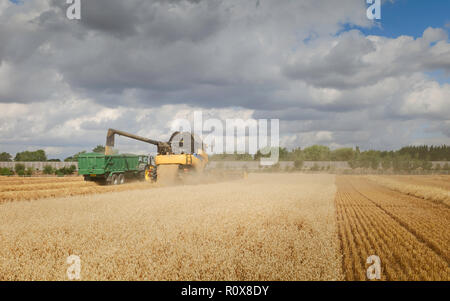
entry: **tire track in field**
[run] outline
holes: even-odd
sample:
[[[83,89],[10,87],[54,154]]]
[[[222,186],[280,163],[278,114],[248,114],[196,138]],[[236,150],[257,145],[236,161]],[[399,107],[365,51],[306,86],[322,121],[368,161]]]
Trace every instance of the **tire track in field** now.
[[[422,234],[418,231],[410,226],[409,224],[405,222],[396,215],[389,211],[379,204],[374,200],[365,194],[355,187],[353,183],[349,182],[353,189],[359,193],[360,195],[368,200],[398,223],[401,226],[415,236],[417,240],[425,244],[439,256],[445,260],[445,261],[450,262],[449,256],[442,251],[441,247],[437,245],[433,242],[429,240],[426,236]]]
[[[432,248],[423,234],[418,237],[408,225],[404,225],[399,222],[399,218],[386,209],[392,208],[401,210],[401,206],[389,199],[391,207],[385,208],[362,193],[359,189],[368,188],[360,182],[353,183],[356,178],[349,176],[341,176],[336,178],[336,182],[338,189],[335,197],[338,231],[342,256],[342,266],[344,274],[347,280],[367,280],[365,273],[367,266],[365,259],[370,255],[378,255],[381,259],[381,280],[449,280],[449,264],[442,252],[437,252]],[[376,189],[368,189],[374,193],[379,191]],[[429,203],[425,202],[424,207],[428,208]],[[424,225],[419,223],[412,226],[420,226]],[[406,211],[407,215],[412,211]]]

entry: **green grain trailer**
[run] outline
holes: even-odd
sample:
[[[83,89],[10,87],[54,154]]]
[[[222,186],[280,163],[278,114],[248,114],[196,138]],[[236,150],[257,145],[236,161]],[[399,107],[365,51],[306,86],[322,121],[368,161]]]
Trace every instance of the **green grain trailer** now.
[[[85,181],[94,181],[106,184],[112,184],[116,185],[125,183],[126,179],[135,178],[144,179],[145,171],[149,164],[149,157],[141,155],[120,154],[114,155],[106,155],[99,153],[86,153],[78,155],[78,173],[84,176]]]

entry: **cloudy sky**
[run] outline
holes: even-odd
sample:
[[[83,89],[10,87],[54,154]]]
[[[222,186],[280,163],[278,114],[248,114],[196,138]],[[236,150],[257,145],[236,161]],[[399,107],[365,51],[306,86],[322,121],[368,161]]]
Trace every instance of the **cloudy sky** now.
[[[291,148],[320,144],[336,147],[358,145],[363,149],[393,149],[412,144],[450,144],[450,2],[438,0],[425,1],[409,0],[384,1],[381,8],[381,20],[371,21],[366,16],[366,0],[153,0],[81,0],[81,20],[69,20],[66,16],[66,0],[0,0],[0,150],[14,154],[18,151],[44,149],[52,158],[63,158],[81,150],[89,150],[98,144],[104,144],[107,128],[112,127],[152,138],[165,140],[169,136],[171,121],[176,118],[190,118],[194,110],[202,110],[205,116],[220,118],[280,118],[281,145]],[[148,146],[118,138],[120,150],[146,153]]]

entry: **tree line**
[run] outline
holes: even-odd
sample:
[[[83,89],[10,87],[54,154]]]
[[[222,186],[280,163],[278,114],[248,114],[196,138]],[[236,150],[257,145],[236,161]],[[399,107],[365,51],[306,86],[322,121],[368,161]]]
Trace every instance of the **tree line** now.
[[[0,152],[0,162],[13,162],[11,161],[20,162],[60,162],[60,159],[48,159],[46,154],[44,150],[40,149],[35,151],[25,151],[16,153],[15,157],[13,159],[12,155],[6,152]],[[82,151],[75,154],[64,159],[65,162],[75,162],[78,160],[78,156],[83,153],[86,153],[86,151]],[[104,145],[97,145],[91,152],[104,153],[105,149]]]
[[[296,167],[301,168],[303,161],[346,161],[351,168],[380,169],[392,169],[397,171],[424,170],[429,170],[433,168],[431,161],[450,161],[450,146],[446,145],[434,146],[429,146],[425,145],[419,146],[407,146],[395,151],[383,151],[373,150],[361,151],[358,146],[354,149],[349,147],[332,150],[329,147],[321,145],[314,145],[303,149],[299,148],[295,148],[291,150],[282,147],[278,147],[279,161],[294,161]],[[267,148],[266,150],[258,151],[255,155],[243,154],[223,154],[211,156],[210,160],[214,161],[229,160],[245,161],[252,160],[258,160],[262,157],[269,157]],[[448,163],[442,166],[438,165],[436,168],[448,169]]]
[[[422,169],[427,170],[432,168],[431,161],[450,161],[450,145],[430,146],[425,145],[417,146],[407,146],[395,151],[385,151],[371,150],[361,151],[359,147],[352,148],[348,147],[331,150],[329,147],[321,145],[314,145],[302,149],[298,147],[290,150],[282,147],[278,147],[279,161],[294,161],[296,166],[301,166],[303,161],[347,161],[352,168],[360,168],[406,170],[411,170]],[[0,153],[0,161],[61,161],[58,159],[47,159],[44,149],[35,151],[26,151],[17,153],[13,159],[11,154],[4,152]],[[242,154],[215,154],[210,156],[210,161],[245,161],[258,160],[262,157],[269,156],[267,155],[269,149],[261,149],[254,155],[246,153]],[[76,162],[79,155],[87,151],[82,151],[64,159],[67,162]],[[103,153],[106,148],[102,145],[97,145],[92,151],[94,152]]]
[[[375,158],[389,158],[393,159],[401,156],[413,159],[429,161],[450,161],[450,146],[446,145],[436,146],[407,146],[395,151],[381,151],[373,150],[361,151],[357,145],[355,149],[348,147],[331,150],[328,146],[318,145],[314,145],[303,149],[298,147],[291,150],[281,147],[278,148],[279,158],[280,161],[294,161],[300,159],[306,161],[366,161]],[[260,150],[254,155],[246,154],[216,154],[211,156],[211,160],[219,161],[222,160],[236,160],[241,161],[258,160],[262,157],[270,156],[262,154],[267,152],[266,148],[264,151]]]
[[[60,159],[48,159],[45,151],[41,149],[42,150],[30,151],[17,152],[13,160],[11,153],[3,152],[0,153],[0,162],[13,162],[11,161],[20,162],[60,162]],[[21,163],[16,163],[14,168],[0,168],[0,176],[10,176],[15,174],[19,176],[30,176],[34,174],[35,170],[30,167],[25,169],[25,165]],[[42,172],[48,175],[54,174],[58,176],[70,175],[74,173],[76,169],[76,165],[72,165],[69,167],[63,167],[58,169],[54,168],[50,165],[45,165]],[[83,151],[72,156],[68,157],[63,161],[67,162],[76,162],[79,154],[87,152]],[[97,145],[92,151],[94,152],[103,153],[105,148],[101,145]]]

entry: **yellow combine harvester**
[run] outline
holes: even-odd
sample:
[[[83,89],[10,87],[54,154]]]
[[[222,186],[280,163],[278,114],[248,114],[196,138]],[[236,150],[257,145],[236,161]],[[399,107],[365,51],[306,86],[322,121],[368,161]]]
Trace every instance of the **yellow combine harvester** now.
[[[168,142],[159,141],[142,137],[122,131],[113,129],[109,129],[107,135],[106,142],[105,155],[112,155],[115,141],[115,134],[155,145],[157,146],[157,155],[155,156],[156,174],[156,179],[158,183],[174,183],[182,179],[187,175],[197,174],[202,173],[208,161],[208,156],[205,151],[203,142],[194,134],[186,132],[174,132]],[[150,181],[154,179],[154,173],[153,166],[150,164],[145,173],[146,180]]]

